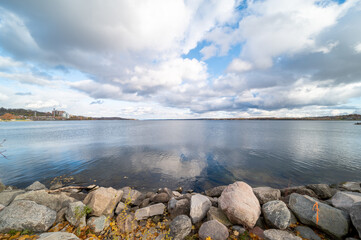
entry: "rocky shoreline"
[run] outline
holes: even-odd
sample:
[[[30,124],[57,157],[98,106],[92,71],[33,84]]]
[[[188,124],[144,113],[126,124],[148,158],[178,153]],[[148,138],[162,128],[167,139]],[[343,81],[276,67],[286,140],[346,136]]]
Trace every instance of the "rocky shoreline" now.
[[[101,187],[93,185],[86,187],[54,185],[48,189],[38,181],[23,190],[0,184],[0,239],[139,239],[200,239],[205,240],[244,239],[295,240],[308,239],[312,240],[329,239],[343,239],[352,240],[361,238],[361,182],[349,182],[333,185],[317,184],[279,189],[264,187],[253,188],[244,182],[236,182],[227,186],[220,186],[207,190],[203,193],[185,192],[180,188],[173,191],[167,188],[160,189],[156,192],[143,193],[129,187],[118,189]]]

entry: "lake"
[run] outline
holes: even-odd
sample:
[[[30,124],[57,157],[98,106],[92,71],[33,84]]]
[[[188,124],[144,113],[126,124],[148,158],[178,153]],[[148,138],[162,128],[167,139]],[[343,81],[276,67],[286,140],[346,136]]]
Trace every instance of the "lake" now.
[[[198,191],[219,185],[228,184],[238,180],[246,181],[252,186],[286,187],[314,183],[331,183],[361,180],[361,126],[357,126],[349,121],[261,121],[253,120],[235,121],[188,120],[159,120],[155,121],[60,121],[38,122],[0,122],[0,139],[6,139],[0,151],[6,150],[5,154],[7,158],[0,158],[0,179],[4,184],[25,187],[38,180],[48,185],[52,179],[59,176],[66,177],[72,176],[75,183],[83,185],[94,183],[103,186],[111,186],[118,188],[125,186],[135,187],[139,190],[152,190],[166,186],[172,188],[181,187]]]

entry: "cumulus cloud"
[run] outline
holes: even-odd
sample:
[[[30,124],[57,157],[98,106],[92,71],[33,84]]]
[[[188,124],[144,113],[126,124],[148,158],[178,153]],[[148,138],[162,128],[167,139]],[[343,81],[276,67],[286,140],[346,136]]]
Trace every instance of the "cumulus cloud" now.
[[[361,53],[361,43],[358,43],[354,48],[357,53]]]
[[[243,72],[248,71],[252,69],[252,64],[246,61],[244,61],[240,59],[236,58],[235,60],[234,58],[228,67],[227,70],[230,72]]]

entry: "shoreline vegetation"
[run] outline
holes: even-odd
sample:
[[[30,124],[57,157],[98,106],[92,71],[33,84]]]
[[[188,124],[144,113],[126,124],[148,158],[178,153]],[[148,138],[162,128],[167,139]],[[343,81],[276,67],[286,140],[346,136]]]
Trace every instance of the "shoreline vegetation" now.
[[[94,185],[83,187],[74,185],[66,186],[61,181],[53,182],[49,188],[37,181],[24,189],[18,189],[0,184],[0,239],[149,239],[223,240],[227,239],[238,240],[264,239],[268,240],[337,239],[355,240],[361,238],[361,182],[346,182],[332,185],[316,184],[278,189],[267,187],[253,188],[244,182],[236,182],[230,185],[214,187],[201,193],[196,193],[191,190],[183,191],[182,186],[175,189],[161,188],[156,192],[142,192],[129,187],[119,189],[101,187]]]
[[[42,112],[24,109],[8,109],[1,107],[0,110],[0,121],[52,121],[75,120],[137,120],[139,119],[116,117],[90,117],[71,115],[63,111],[58,111],[54,109],[52,112]],[[242,118],[207,118],[185,119],[147,119],[150,120],[307,120],[311,121],[315,120],[332,121],[361,121],[361,114],[347,114],[349,115],[327,116],[305,117],[264,117]],[[355,125],[361,125],[361,123],[355,123]]]

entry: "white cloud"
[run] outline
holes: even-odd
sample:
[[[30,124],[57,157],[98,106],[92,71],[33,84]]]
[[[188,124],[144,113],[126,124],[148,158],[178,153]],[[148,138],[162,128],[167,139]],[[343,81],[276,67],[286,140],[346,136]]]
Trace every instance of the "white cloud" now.
[[[18,67],[22,65],[22,63],[20,62],[15,61],[8,57],[6,57],[0,56],[0,69],[3,68]]]
[[[25,106],[28,108],[38,109],[45,108],[64,108],[68,107],[65,105],[61,105],[58,101],[51,99],[47,101],[39,101],[27,103]]]
[[[0,101],[3,101],[8,99],[9,98],[6,94],[0,93]]]
[[[240,59],[236,58],[238,59],[233,59],[229,66],[228,66],[227,70],[230,72],[239,72],[237,73],[248,71],[252,69],[252,64],[250,62],[244,61]]]
[[[206,60],[212,57],[217,55],[218,49],[215,45],[211,44],[213,45],[206,46],[200,50],[200,52],[203,56],[202,60]]]
[[[357,53],[361,53],[361,43],[358,43],[354,48],[356,52]]]

